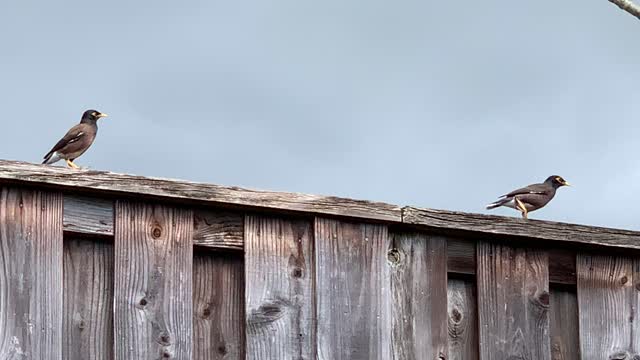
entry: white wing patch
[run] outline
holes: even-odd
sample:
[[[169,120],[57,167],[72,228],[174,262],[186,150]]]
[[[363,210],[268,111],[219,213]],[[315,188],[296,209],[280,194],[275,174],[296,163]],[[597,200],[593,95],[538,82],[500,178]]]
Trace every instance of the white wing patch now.
[[[68,143],[72,143],[80,139],[84,134],[84,132],[79,132],[76,136],[68,141]]]

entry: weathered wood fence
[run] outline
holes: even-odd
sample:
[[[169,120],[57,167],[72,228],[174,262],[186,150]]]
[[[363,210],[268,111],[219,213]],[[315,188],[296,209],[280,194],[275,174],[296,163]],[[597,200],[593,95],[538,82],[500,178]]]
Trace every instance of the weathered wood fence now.
[[[593,359],[640,359],[640,233],[620,230],[482,215],[448,212],[329,197],[259,191],[83,170],[77,171],[0,160],[0,359],[366,359],[494,359],[498,360]]]

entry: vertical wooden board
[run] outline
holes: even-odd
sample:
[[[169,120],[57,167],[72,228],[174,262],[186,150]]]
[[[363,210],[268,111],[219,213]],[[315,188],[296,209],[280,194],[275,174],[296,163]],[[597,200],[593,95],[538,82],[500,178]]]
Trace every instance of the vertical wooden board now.
[[[591,255],[579,253],[577,259],[577,289],[579,313],[579,326],[581,355],[583,360],[619,359],[625,359],[621,354],[637,352],[638,340],[637,310],[638,295],[633,283],[640,280],[633,278],[634,265],[632,259],[623,257]]]
[[[245,360],[244,299],[244,263],[241,255],[217,254],[204,253],[194,257],[193,291],[194,325],[194,350],[193,359],[198,360]]]
[[[579,338],[578,311],[577,297],[575,289],[567,286],[557,286],[551,288],[550,295],[550,330],[551,342],[552,360],[580,360]]]
[[[114,314],[115,359],[191,359],[193,327],[192,266],[193,255],[192,251],[193,211],[164,206],[122,201],[117,201],[115,208],[115,259]]]
[[[393,324],[392,337],[392,347],[393,359],[404,360],[435,359],[447,359],[448,347],[447,342],[447,242],[445,238],[413,233],[393,234],[393,249],[389,252],[388,257],[391,267],[392,317]]]
[[[63,359],[68,360],[108,360],[113,359],[113,261],[114,252],[112,243],[74,238],[66,238],[64,249],[64,301],[63,324]]]
[[[548,253],[539,250],[516,248],[482,241],[477,244],[477,263],[478,305],[480,329],[480,359],[485,360],[493,359],[498,360],[510,359],[537,360],[550,359],[549,318],[548,314],[549,298]]]
[[[306,220],[288,220],[277,218],[258,216],[247,216],[245,222],[245,267],[246,331],[247,359],[315,359],[315,343],[313,278],[314,274],[311,223]]]
[[[49,360],[62,358],[62,339],[63,281],[62,277],[63,265],[63,196],[59,194],[12,188],[1,188],[0,193],[0,359],[36,359]]]
[[[474,282],[457,279],[450,279],[448,282],[448,319],[449,355],[448,360],[479,360],[478,332],[478,324],[475,285]]]
[[[387,227],[382,225],[350,223],[331,219],[317,218],[315,224],[317,319],[317,342],[318,360],[339,360],[343,359],[364,360],[391,359],[391,306],[390,267],[387,262],[387,251],[390,246]]]

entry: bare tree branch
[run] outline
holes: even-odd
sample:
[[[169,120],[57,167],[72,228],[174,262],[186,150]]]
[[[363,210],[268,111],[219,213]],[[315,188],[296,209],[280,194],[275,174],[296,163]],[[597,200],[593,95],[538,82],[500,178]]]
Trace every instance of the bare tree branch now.
[[[616,5],[621,9],[640,19],[640,7],[632,2],[631,0],[608,0],[612,3]]]

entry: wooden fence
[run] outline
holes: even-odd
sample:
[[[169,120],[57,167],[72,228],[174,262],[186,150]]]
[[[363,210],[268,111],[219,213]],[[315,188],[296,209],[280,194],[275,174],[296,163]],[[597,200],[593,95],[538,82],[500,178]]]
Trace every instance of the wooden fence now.
[[[531,360],[560,359],[640,359],[640,233],[628,231],[512,218],[431,210],[331,197],[256,191],[245,189],[0,161],[0,359],[324,359]]]

